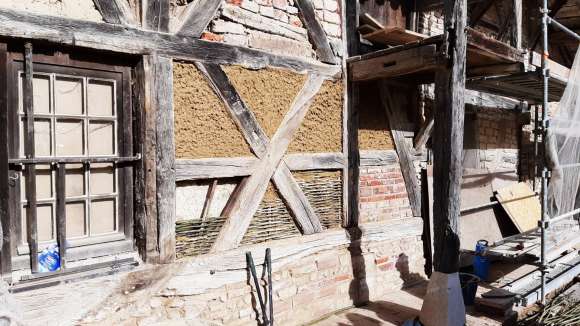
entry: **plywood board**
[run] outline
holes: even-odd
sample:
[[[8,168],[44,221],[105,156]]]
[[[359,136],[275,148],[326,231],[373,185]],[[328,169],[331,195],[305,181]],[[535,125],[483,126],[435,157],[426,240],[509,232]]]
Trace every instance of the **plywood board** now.
[[[541,209],[539,199],[526,183],[523,182],[504,188],[498,190],[496,197],[515,225],[520,232],[524,232],[532,229],[536,227],[541,215]]]
[[[428,37],[422,34],[411,31],[400,27],[390,26],[374,32],[368,34],[364,34],[363,37],[368,40],[374,43],[384,44],[394,46],[423,40]]]

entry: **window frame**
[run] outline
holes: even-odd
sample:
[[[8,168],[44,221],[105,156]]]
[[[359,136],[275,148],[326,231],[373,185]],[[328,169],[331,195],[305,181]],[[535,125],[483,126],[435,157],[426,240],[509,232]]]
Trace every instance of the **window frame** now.
[[[34,73],[51,73],[97,80],[102,79],[115,80],[117,106],[115,114],[116,126],[114,130],[117,139],[115,154],[102,156],[121,157],[130,157],[134,155],[133,142],[133,128],[132,77],[131,62],[123,58],[111,58],[104,54],[100,56],[79,51],[73,54],[56,51],[50,54],[42,53],[33,55]],[[115,163],[117,190],[117,231],[100,236],[86,236],[82,238],[67,240],[67,260],[71,261],[135,250],[133,242],[133,230],[134,210],[133,163],[124,161]],[[23,70],[24,58],[19,46],[13,46],[13,51],[9,45],[7,60],[7,123],[9,141],[8,148],[8,159],[20,159],[19,102],[19,72]],[[11,244],[12,270],[29,269],[29,247],[23,239],[21,188],[20,178],[9,186],[9,209],[11,229]],[[9,178],[14,181],[15,173],[21,175],[19,166],[9,165]],[[53,152],[50,157],[68,157],[58,156]],[[90,157],[89,153],[85,153],[82,157]],[[101,62],[94,62],[95,57]],[[54,243],[54,239],[47,243]]]

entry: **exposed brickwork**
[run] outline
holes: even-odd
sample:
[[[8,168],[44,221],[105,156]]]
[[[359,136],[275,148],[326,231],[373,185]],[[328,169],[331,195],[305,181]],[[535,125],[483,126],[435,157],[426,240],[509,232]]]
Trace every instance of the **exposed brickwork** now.
[[[273,272],[274,316],[277,325],[301,325],[338,310],[352,306],[356,302],[383,300],[389,300],[389,294],[394,289],[399,289],[425,279],[422,273],[424,263],[421,242],[419,236],[410,236],[402,239],[378,242],[365,242],[349,250],[346,246],[341,246],[298,259]],[[154,296],[137,307],[132,307],[128,313],[124,313],[117,307],[102,307],[101,315],[86,317],[83,324],[98,324],[104,320],[118,324],[145,325],[149,323],[184,321],[194,321],[201,325],[212,323],[228,325],[255,325],[259,307],[252,283],[245,281],[226,285],[202,294],[187,296]]]
[[[217,17],[208,27],[207,31],[220,37],[213,36],[204,38],[207,40],[244,46],[286,55],[315,58],[316,54],[309,42],[309,38],[297,6],[293,0],[227,0]],[[323,0],[314,2],[317,17],[328,37],[332,48],[339,57],[342,53],[341,36],[341,20],[339,4],[337,0]]]
[[[364,167],[360,167],[360,191],[359,195],[360,201],[360,222],[382,221],[413,216],[410,205],[403,177],[398,163],[386,166]]]
[[[518,146],[521,127],[517,119],[517,113],[513,111],[486,109],[477,111],[479,135],[480,160],[482,168],[495,169],[517,169],[519,151]]]

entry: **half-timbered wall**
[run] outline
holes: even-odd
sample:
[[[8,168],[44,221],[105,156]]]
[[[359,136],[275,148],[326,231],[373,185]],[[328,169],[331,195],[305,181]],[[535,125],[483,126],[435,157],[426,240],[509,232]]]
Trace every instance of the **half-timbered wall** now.
[[[23,0],[19,1],[0,1],[0,7],[4,8],[24,11],[33,13],[58,16],[89,21],[102,22],[103,20],[102,16],[96,8],[92,0],[61,0],[57,1],[51,0]]]

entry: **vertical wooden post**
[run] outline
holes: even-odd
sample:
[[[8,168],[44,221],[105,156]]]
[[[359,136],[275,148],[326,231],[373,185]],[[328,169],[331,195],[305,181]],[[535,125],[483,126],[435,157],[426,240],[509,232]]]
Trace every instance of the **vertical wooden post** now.
[[[56,215],[57,237],[57,241],[59,249],[60,263],[61,269],[65,269],[66,257],[66,168],[65,163],[57,164],[56,196]]]
[[[8,160],[9,156],[8,139],[8,102],[7,98],[8,94],[8,74],[7,69],[8,62],[7,45],[4,43],[0,45],[0,279],[10,276],[12,268],[11,263],[11,237],[9,197],[9,169]]]
[[[347,68],[346,59],[351,56],[358,54],[359,44],[358,23],[359,1],[342,0],[341,5],[342,16],[344,24],[342,23],[344,48],[343,55],[343,78],[344,96],[342,128],[343,128],[343,152],[346,164],[343,170],[343,227],[352,227],[358,225],[359,207],[359,166],[360,158],[358,142],[358,128],[359,116],[356,107],[358,100],[358,85],[350,80]]]
[[[155,55],[145,55],[136,72],[139,86],[139,115],[141,120],[139,126],[141,130],[138,134],[142,142],[143,162],[136,170],[136,209],[137,235],[141,254],[146,262],[159,263],[168,263],[174,260],[175,252],[175,162],[173,110],[172,59],[159,57]]]
[[[155,63],[152,70],[153,89],[156,117],[156,153],[157,171],[156,175],[157,181],[157,198],[158,242],[161,263],[169,263],[173,261],[175,257],[175,230],[176,208],[175,194],[176,188],[175,165],[174,124],[173,101],[173,64],[171,58],[161,57],[156,57]]]
[[[36,169],[34,164],[26,166],[26,190],[27,208],[26,212],[27,230],[27,240],[30,251],[30,260],[32,273],[38,273],[38,250],[37,227],[37,213],[36,190]],[[35,152],[34,124],[33,91],[33,68],[32,47],[32,43],[25,43],[25,79],[23,85],[23,108],[26,115],[25,134],[25,154],[27,158],[35,158]]]
[[[436,73],[435,100],[435,122],[433,134],[434,176],[434,206],[433,210],[434,228],[434,271],[450,274],[459,271],[459,234],[460,196],[461,187],[464,123],[464,106],[466,55],[466,46],[467,42],[465,30],[467,5],[465,0],[446,0],[444,5],[445,21],[444,41],[441,49],[445,64],[444,68]]]

